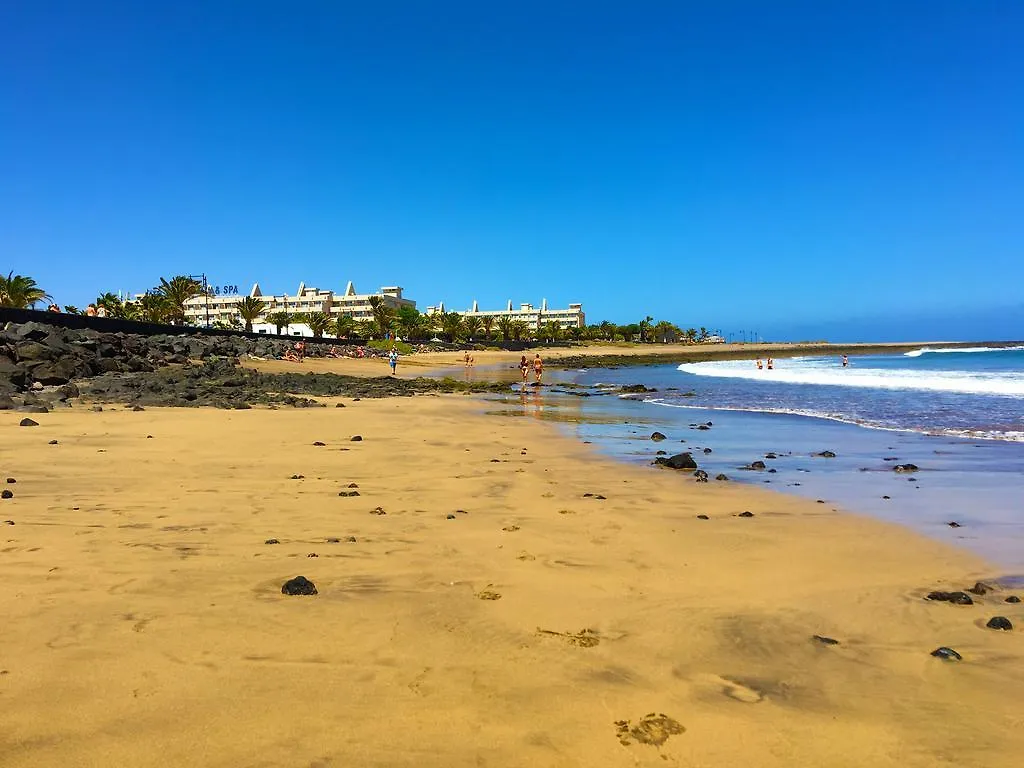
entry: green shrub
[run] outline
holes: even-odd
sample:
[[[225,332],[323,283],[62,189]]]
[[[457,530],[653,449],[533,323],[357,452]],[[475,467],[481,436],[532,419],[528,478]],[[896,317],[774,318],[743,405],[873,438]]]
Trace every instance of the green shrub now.
[[[370,340],[366,346],[372,349],[389,352],[392,348],[396,348],[400,355],[405,355],[412,354],[413,348],[410,344],[400,341]]]

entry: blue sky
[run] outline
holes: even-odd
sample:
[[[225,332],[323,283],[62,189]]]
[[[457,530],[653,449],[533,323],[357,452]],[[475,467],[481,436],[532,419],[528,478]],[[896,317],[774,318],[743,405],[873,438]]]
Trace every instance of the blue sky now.
[[[995,0],[623,2],[259,2],[37,2],[0,7],[0,269],[32,275],[62,303],[84,304],[104,290],[144,291],[162,275],[206,272],[214,282],[292,291],[299,281],[340,290],[350,278],[361,291],[398,283],[423,308],[442,299],[452,309],[526,301],[583,302],[589,320],[635,321],[645,315],[733,331],[757,329],[766,338],[1021,338],[1024,326],[1024,3]]]

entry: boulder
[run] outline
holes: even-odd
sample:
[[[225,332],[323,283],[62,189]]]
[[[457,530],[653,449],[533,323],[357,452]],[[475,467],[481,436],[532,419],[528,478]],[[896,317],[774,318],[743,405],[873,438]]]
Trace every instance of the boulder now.
[[[697,482],[708,482],[708,475],[706,471],[702,470],[697,470],[692,474]]]
[[[24,418],[19,422],[19,426],[24,427],[30,427],[39,426],[38,422],[37,422],[30,418]]]
[[[754,460],[749,466],[750,469],[755,470],[763,470],[767,467],[764,462],[759,460]]]
[[[951,648],[947,647],[940,647],[932,651],[930,655],[947,661],[962,661],[962,656],[958,652]]]
[[[835,458],[836,454],[830,450],[825,450],[814,455],[822,458]]]
[[[1012,623],[1005,617],[997,616],[992,618],[986,623],[986,627],[992,629],[1006,631],[1012,631],[1013,627]]]
[[[650,439],[653,441],[662,441],[666,439],[666,437],[662,432],[656,431],[651,434]]]
[[[282,594],[289,595],[314,595],[318,594],[316,587],[313,583],[303,576],[298,576],[285,582],[282,587]]]
[[[659,457],[655,459],[655,464],[675,470],[688,469],[695,470],[699,467],[689,452],[683,452],[667,458],[663,457]]]
[[[901,473],[904,472],[915,472],[919,470],[918,466],[911,463],[907,463],[903,464],[898,464],[893,466],[893,471]]]

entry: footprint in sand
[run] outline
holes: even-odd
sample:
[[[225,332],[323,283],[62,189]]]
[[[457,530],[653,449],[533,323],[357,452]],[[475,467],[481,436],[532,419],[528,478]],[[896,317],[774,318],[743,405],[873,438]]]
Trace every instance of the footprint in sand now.
[[[739,702],[752,704],[759,703],[764,700],[764,694],[756,689],[741,682],[736,681],[723,677],[719,677],[722,687],[722,693],[731,698]]]
[[[670,736],[685,733],[685,728],[679,722],[662,713],[648,713],[635,726],[628,720],[615,721],[616,735],[622,745],[630,747],[631,741],[652,746],[660,747],[667,741]]]

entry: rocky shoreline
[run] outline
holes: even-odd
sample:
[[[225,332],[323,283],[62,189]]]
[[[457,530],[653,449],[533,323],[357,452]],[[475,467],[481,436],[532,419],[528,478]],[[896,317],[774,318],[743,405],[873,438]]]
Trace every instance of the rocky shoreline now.
[[[246,408],[256,405],[320,406],[313,397],[367,397],[406,396],[430,392],[505,392],[509,385],[489,382],[461,382],[450,379],[398,379],[391,377],[362,378],[332,374],[266,374],[238,367],[241,356],[280,357],[291,344],[277,339],[255,340],[243,337],[190,335],[137,335],[68,329],[31,322],[7,325],[0,333],[0,409],[39,413],[68,404],[77,399],[97,403],[117,402],[143,406]],[[307,345],[309,356],[321,356],[332,345],[344,352],[355,346],[331,342]]]

